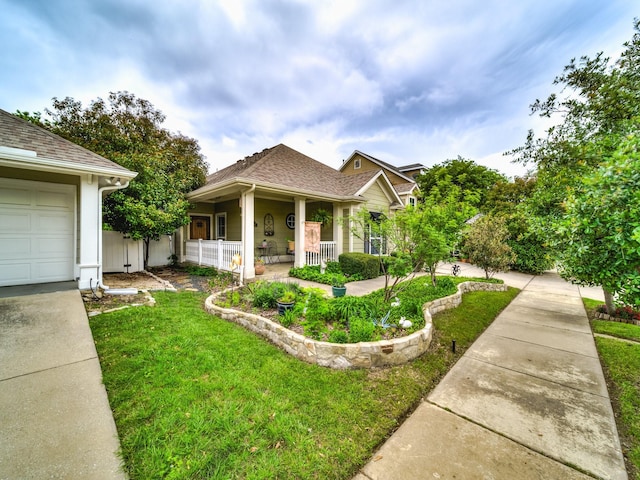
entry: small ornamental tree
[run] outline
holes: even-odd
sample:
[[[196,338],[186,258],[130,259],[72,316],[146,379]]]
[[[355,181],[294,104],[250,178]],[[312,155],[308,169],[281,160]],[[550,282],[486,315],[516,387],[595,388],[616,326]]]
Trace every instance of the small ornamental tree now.
[[[507,242],[509,235],[504,218],[497,216],[487,215],[480,218],[472,224],[464,238],[463,248],[472,263],[483,269],[487,279],[491,278],[497,272],[507,271],[509,267],[515,260],[515,255]]]

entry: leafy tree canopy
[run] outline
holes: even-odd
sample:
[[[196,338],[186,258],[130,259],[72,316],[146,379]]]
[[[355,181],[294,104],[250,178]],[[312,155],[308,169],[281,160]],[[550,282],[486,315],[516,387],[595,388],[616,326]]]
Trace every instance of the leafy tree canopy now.
[[[40,113],[17,112],[18,116],[38,124],[65,138],[138,173],[126,189],[114,192],[104,201],[104,218],[106,223],[115,230],[128,234],[135,239],[143,239],[147,245],[151,239],[158,239],[162,235],[171,233],[177,228],[189,222],[188,211],[190,206],[183,195],[204,184],[207,168],[196,140],[177,133],[173,133],[162,127],[166,117],[148,101],[137,98],[129,92],[112,92],[106,101],[100,98],[91,102],[85,109],[80,102],[68,97],[62,100],[53,98],[53,109],[44,110],[50,118],[43,119]]]
[[[459,157],[455,159],[451,159],[425,170],[423,174],[418,176],[417,182],[425,197],[442,195],[447,196],[446,191],[450,189],[452,185],[457,187],[460,196],[459,200],[468,203],[475,208],[482,208],[488,192],[497,181],[507,181],[504,176],[496,171],[477,164],[473,161]]]
[[[547,130],[544,136],[537,138],[530,131],[524,146],[513,151],[522,163],[534,163],[537,168],[537,186],[529,204],[528,213],[537,230],[554,247],[563,275],[575,281],[587,283],[601,283],[608,299],[614,292],[624,296],[624,285],[606,280],[617,276],[621,278],[625,276],[625,259],[629,252],[624,248],[613,248],[620,238],[615,234],[617,213],[610,211],[610,221],[604,216],[598,216],[598,221],[604,222],[601,228],[611,230],[609,235],[600,230],[599,242],[612,243],[601,248],[610,249],[610,255],[596,254],[595,244],[585,250],[593,231],[593,226],[578,229],[577,210],[583,209],[589,191],[594,192],[593,177],[603,178],[604,172],[623,182],[623,171],[612,169],[611,158],[621,162],[634,155],[628,144],[630,138],[635,138],[640,129],[640,23],[636,19],[634,25],[635,32],[631,40],[624,44],[625,49],[617,60],[612,61],[601,53],[592,58],[583,55],[577,62],[574,58],[553,82],[561,87],[561,95],[553,93],[545,100],[537,100],[531,107],[533,113],[558,120],[557,124]],[[574,249],[565,248],[568,241],[577,246],[582,241],[587,242],[582,247]],[[567,222],[574,226],[569,237]],[[623,206],[610,198],[612,205]],[[577,235],[585,235],[581,241]],[[589,249],[591,254],[582,254]]]
[[[557,236],[553,238],[559,253],[564,275],[585,284],[602,285],[606,291],[615,292],[622,303],[640,306],[640,133],[630,137],[592,173],[583,177],[582,183],[570,192],[562,220],[558,222]]]

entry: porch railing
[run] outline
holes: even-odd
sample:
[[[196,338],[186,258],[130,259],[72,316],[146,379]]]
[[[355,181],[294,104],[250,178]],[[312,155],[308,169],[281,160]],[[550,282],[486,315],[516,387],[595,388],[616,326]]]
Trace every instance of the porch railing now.
[[[230,271],[230,266],[233,255],[238,254],[242,255],[242,242],[238,241],[208,240],[188,240],[186,243],[186,251],[185,260],[199,265],[212,266],[222,270]],[[332,241],[324,241],[320,243],[320,253],[306,252],[306,265],[321,265],[321,260],[332,261],[337,261],[336,252],[336,243]]]
[[[336,243],[332,241],[320,241],[320,252],[318,253],[306,252],[306,265],[320,265],[322,260],[331,261],[337,261],[336,252]]]
[[[242,242],[238,241],[208,240],[203,240],[190,240],[186,242],[186,252],[185,259],[199,265],[212,266],[221,270],[231,271],[230,267],[233,255],[238,254],[242,255]]]

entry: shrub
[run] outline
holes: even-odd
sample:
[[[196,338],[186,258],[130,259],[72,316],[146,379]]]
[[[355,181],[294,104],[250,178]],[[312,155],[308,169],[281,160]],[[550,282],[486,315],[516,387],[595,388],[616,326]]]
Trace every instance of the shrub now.
[[[326,269],[325,272],[329,274],[335,273],[339,274],[343,274],[339,262],[332,261],[328,261],[326,265]]]
[[[349,341],[350,343],[367,342],[374,340],[375,327],[371,320],[360,318],[353,318],[349,323],[349,331],[350,329]]]
[[[280,282],[271,282],[261,281],[254,284],[253,288],[253,306],[257,308],[276,308],[278,299],[282,297],[286,291],[290,291],[295,294],[299,293],[299,287],[297,284]]]
[[[343,325],[347,325],[350,319],[358,317],[364,318],[368,318],[372,315],[371,301],[365,297],[346,296],[333,299],[330,305],[330,315],[332,320],[337,321]]]
[[[339,256],[339,261],[342,272],[347,276],[359,275],[364,279],[377,278],[380,274],[380,261],[378,257],[374,255],[363,253],[354,252],[350,253],[344,253]]]
[[[279,316],[279,323],[286,328],[289,328],[297,319],[297,315],[295,310],[291,309],[285,311],[284,314]]]
[[[299,278],[305,280],[312,281],[329,285],[332,285],[336,283],[346,283],[347,279],[341,272],[333,272],[329,273],[328,270],[325,274],[320,273],[320,266],[309,266],[307,265],[303,267],[294,267],[290,269],[289,274],[292,277]]]
[[[349,337],[346,331],[342,330],[337,330],[337,329],[331,331],[328,337],[328,341],[332,343],[337,343],[341,344],[348,343]]]

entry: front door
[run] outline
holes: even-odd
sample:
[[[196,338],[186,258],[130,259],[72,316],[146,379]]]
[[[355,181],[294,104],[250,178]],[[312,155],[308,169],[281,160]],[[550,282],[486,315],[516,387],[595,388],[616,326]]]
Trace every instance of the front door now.
[[[192,216],[190,226],[190,239],[193,240],[197,239],[210,240],[210,217],[206,216]]]

